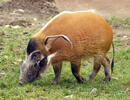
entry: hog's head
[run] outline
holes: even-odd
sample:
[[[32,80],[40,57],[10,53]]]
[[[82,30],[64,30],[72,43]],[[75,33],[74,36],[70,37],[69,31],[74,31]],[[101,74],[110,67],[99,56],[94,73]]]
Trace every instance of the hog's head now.
[[[35,51],[31,53],[26,59],[26,60],[21,62],[20,71],[20,82],[21,84],[27,82],[31,82],[35,80],[40,74],[41,69],[46,68],[47,64],[47,56],[46,55],[42,55],[40,51]]]
[[[50,36],[46,37],[44,43],[41,43],[37,41],[32,39],[30,40],[28,45],[27,48],[27,53],[26,60],[21,62],[20,71],[20,81],[19,81],[21,84],[27,82],[31,82],[35,80],[40,74],[42,72],[44,72],[51,62],[51,60],[55,55],[56,57],[57,52],[51,53],[53,54],[48,55],[45,53],[42,52],[49,52],[49,51],[51,48],[55,40],[61,37],[70,43],[72,47],[72,44],[68,37],[63,35],[53,35],[55,36]],[[40,50],[37,48],[41,47],[44,48],[44,49]],[[44,51],[45,48],[46,51]]]

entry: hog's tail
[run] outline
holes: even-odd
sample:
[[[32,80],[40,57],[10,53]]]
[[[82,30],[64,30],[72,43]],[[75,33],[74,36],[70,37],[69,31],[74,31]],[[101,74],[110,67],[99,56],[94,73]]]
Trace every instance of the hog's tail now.
[[[111,72],[113,73],[114,64],[114,60],[115,52],[114,43],[112,42],[113,54],[111,66]]]

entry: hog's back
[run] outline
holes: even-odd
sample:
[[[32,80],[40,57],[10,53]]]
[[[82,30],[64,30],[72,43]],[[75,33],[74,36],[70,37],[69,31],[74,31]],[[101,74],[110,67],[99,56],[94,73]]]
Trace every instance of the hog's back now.
[[[108,51],[110,48],[112,41],[113,37],[113,33],[111,28],[109,24],[100,16],[96,14],[89,12],[76,12],[74,13],[63,13],[59,15],[50,22],[49,23],[43,30],[42,33],[43,33],[45,37],[51,35],[58,35],[62,34],[67,36],[71,41],[73,46],[74,47],[70,48],[70,45],[64,40],[60,38],[54,44],[51,50],[51,52],[56,52],[54,51],[58,50],[60,58],[66,60],[78,59],[85,58],[89,58],[98,55],[105,55]]]

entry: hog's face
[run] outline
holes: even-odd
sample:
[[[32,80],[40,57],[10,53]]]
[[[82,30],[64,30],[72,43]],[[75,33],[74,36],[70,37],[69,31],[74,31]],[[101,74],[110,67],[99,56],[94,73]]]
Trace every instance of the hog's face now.
[[[39,50],[36,50],[40,47],[46,48],[44,49],[46,50],[41,52],[49,52],[49,51],[52,47],[52,46],[56,39],[57,40],[59,38],[63,38],[65,40],[69,43],[70,43],[70,44],[72,48],[72,43],[68,37],[64,35],[50,35],[52,36],[47,36],[44,41],[44,43],[41,43],[41,40],[40,43],[38,39],[30,39],[30,40],[27,47],[27,54],[28,54],[25,61],[22,62],[20,68],[20,82],[21,84],[27,82],[31,82],[35,80],[39,75],[40,75],[41,69],[43,73],[48,67],[51,63],[51,59],[54,57],[55,57],[55,59],[58,54],[58,52],[51,53],[51,54],[47,56],[46,54],[42,54]],[[43,48],[42,50],[44,50]]]
[[[20,71],[20,81],[19,81],[21,84],[27,82],[31,82],[35,80],[40,74],[40,71],[45,68],[47,67],[47,56],[46,55],[42,55],[40,51],[36,51],[32,52],[29,56],[27,56],[26,60],[21,62]]]

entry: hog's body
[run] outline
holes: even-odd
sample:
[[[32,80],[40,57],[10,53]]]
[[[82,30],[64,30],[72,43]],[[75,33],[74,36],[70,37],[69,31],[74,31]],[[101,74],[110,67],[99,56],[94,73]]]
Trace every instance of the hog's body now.
[[[71,61],[79,59],[93,57],[99,55],[106,55],[106,54],[110,48],[111,44],[112,44],[113,34],[112,29],[108,23],[100,16],[96,14],[89,12],[80,12],[76,13],[63,13],[58,16],[52,21],[39,33],[34,36],[34,38],[42,38],[39,40],[42,40],[44,42],[45,37],[52,35],[66,35],[71,41],[73,46],[71,49],[69,43],[65,43],[66,41],[60,38],[56,40],[51,50],[50,49],[50,53],[57,52],[58,52],[56,59],[53,59],[52,62],[57,62],[65,60]]]
[[[55,17],[38,33],[33,36],[32,39],[36,44],[36,50],[38,50],[42,53],[48,56],[52,54],[53,54],[53,57],[49,61],[54,65],[54,69],[55,75],[54,84],[58,82],[61,70],[62,62],[63,61],[70,61],[71,63],[72,72],[78,81],[78,82],[82,82],[82,78],[79,73],[80,69],[80,65],[81,59],[86,59],[94,57],[94,69],[90,77],[91,81],[96,75],[100,68],[101,64],[104,66],[105,70],[105,76],[106,74],[105,80],[110,80],[110,67],[109,60],[106,56],[106,55],[109,50],[112,43],[113,38],[113,34],[112,29],[108,23],[100,16],[94,13],[88,12],[65,12],[60,14]],[[67,37],[71,42],[72,46],[63,38],[58,38],[52,43],[50,43],[52,48],[46,47],[46,44],[42,44],[46,41],[46,37],[51,36],[57,36],[59,35],[63,35]],[[48,44],[53,39],[49,38],[47,41]],[[31,55],[29,54],[27,49],[27,55]],[[31,49],[28,45],[28,49]]]

